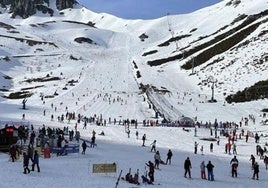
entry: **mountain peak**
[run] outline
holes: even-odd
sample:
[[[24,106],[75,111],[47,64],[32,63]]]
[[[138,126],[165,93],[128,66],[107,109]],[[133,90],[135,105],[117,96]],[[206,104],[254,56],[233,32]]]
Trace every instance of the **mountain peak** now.
[[[50,14],[48,15],[53,16],[55,10],[51,7],[56,7],[57,10],[62,10],[68,8],[73,8],[73,4],[77,4],[76,0],[58,0],[54,1],[48,0],[0,0],[0,5],[3,7],[7,7],[10,13],[12,14],[11,17],[14,18],[17,16],[19,16],[23,18],[27,18],[30,16],[34,15],[38,11],[39,11],[45,14]]]

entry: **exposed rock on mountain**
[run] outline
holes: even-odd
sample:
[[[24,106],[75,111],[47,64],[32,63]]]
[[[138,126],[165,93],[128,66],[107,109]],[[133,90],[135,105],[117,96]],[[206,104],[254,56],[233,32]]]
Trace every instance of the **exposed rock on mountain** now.
[[[58,10],[62,10],[68,8],[73,8],[73,5],[77,2],[74,0],[56,0],[56,5]]]
[[[30,16],[35,14],[38,11],[40,11],[45,14],[50,14],[48,15],[53,16],[54,11],[51,7],[51,4],[49,0],[0,0],[0,3],[1,7],[9,8],[9,12],[13,15],[10,17],[14,18],[17,16],[19,16],[23,18],[26,18]],[[73,8],[73,5],[77,3],[75,0],[57,0],[51,2],[56,3],[56,6],[58,10],[62,10],[68,8]]]

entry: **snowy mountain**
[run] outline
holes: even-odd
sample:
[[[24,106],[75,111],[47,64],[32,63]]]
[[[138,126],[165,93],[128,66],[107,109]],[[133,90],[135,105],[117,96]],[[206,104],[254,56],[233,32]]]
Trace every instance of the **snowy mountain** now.
[[[104,130],[105,136],[97,136],[97,148],[90,148],[86,155],[74,154],[58,157],[53,155],[51,159],[40,159],[41,173],[32,172],[28,175],[23,174],[21,161],[14,163],[7,163],[8,155],[0,152],[0,165],[3,169],[0,174],[4,181],[0,181],[0,187],[101,187],[114,187],[119,173],[111,175],[97,175],[91,173],[92,163],[115,162],[124,175],[130,167],[134,171],[139,168],[142,175],[146,173],[145,162],[153,159],[153,153],[149,152],[152,141],[157,139],[157,146],[164,160],[168,149],[172,149],[174,156],[171,165],[160,166],[161,170],[155,172],[155,185],[168,188],[187,187],[209,187],[214,183],[201,180],[199,164],[210,159],[215,166],[215,187],[265,187],[268,177],[262,159],[256,158],[260,165],[260,181],[253,181],[249,159],[251,154],[255,152],[256,144],[253,137],[249,137],[249,142],[245,142],[245,136],[237,140],[239,167],[239,174],[237,180],[230,177],[230,161],[233,156],[224,153],[226,137],[220,136],[221,141],[219,147],[215,144],[213,153],[208,151],[211,137],[209,128],[198,128],[194,137],[194,128],[168,127],[155,126],[156,122],[161,123],[164,118],[171,121],[177,121],[187,117],[201,124],[218,121],[220,125],[243,124],[237,129],[240,134],[242,130],[262,135],[259,144],[263,147],[267,141],[268,132],[265,125],[266,117],[264,111],[267,111],[268,49],[268,0],[224,0],[217,4],[189,14],[179,15],[170,15],[154,20],[126,20],[107,14],[98,14],[91,11],[73,1],[64,9],[58,7],[61,1],[32,1],[46,7],[53,15],[36,9],[33,15],[29,14],[25,16],[14,15],[11,2],[22,3],[17,1],[2,0],[1,4],[0,25],[0,125],[21,123],[32,124],[36,130],[42,126],[74,129],[77,124],[82,138],[90,140],[93,129],[98,133]],[[68,112],[88,117],[95,117],[108,126],[98,126],[94,123],[89,124],[87,129],[83,129],[83,123],[76,123],[77,119],[57,121]],[[192,161],[192,182],[184,178],[183,162],[189,155]],[[138,128],[130,127],[130,139],[126,133],[126,127],[117,125],[127,119],[138,121]],[[142,134],[147,134],[146,147],[140,147]],[[196,140],[199,144],[198,155],[193,154],[193,145]],[[133,187],[129,183],[122,181],[118,187]],[[199,153],[201,144],[204,146],[204,156]],[[22,109],[22,100],[26,100],[26,109]],[[143,120],[154,126],[142,126]],[[139,138],[135,137],[135,130],[139,130]],[[139,187],[148,187],[142,183]]]
[[[176,101],[183,93],[188,92],[203,96],[203,99],[194,99],[200,102],[215,98],[219,103],[224,104],[227,96],[227,102],[256,100],[262,98],[267,98],[267,11],[268,3],[261,0],[253,1],[225,1],[189,14],[181,15],[170,15],[154,20],[126,20],[106,14],[97,14],[77,4],[73,4],[74,8],[59,11],[54,1],[47,3],[54,12],[53,17],[39,11],[33,16],[23,19],[19,16],[13,17],[9,7],[1,8],[1,67],[1,81],[2,101],[20,102],[22,98],[29,97],[35,99],[43,96],[51,100],[55,100],[54,92],[60,95],[56,98],[69,93],[75,88],[90,91],[88,98],[94,98],[97,91],[105,94],[116,93],[122,95],[130,95],[136,98],[131,105],[138,105],[144,118],[151,117],[153,112],[145,112],[143,101],[153,103],[154,98],[161,102],[152,104],[154,110],[171,120],[177,120],[179,115],[193,117],[182,106],[180,101]],[[233,95],[247,89],[242,100]],[[256,88],[249,88],[260,81],[265,81]],[[170,112],[163,112],[163,105],[170,107]],[[148,93],[148,87],[153,88],[153,95]],[[127,108],[128,115],[137,113]],[[71,81],[77,82],[76,87],[70,86]],[[214,90],[210,89],[213,84]],[[216,93],[211,96],[211,92]],[[102,108],[107,109],[107,105]]]

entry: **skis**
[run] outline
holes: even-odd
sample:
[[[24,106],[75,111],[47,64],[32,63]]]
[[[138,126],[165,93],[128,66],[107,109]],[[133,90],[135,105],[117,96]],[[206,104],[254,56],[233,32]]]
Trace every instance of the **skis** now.
[[[120,178],[122,174],[122,170],[121,170],[118,178],[116,184],[115,188],[117,188],[119,184]]]

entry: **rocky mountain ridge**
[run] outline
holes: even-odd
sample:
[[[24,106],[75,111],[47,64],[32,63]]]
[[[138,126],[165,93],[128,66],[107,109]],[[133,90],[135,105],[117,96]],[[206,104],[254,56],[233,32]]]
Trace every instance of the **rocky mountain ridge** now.
[[[19,16],[23,18],[27,18],[30,16],[34,15],[38,11],[39,11],[45,14],[50,14],[48,15],[53,16],[54,11],[51,7],[54,3],[59,11],[68,8],[73,8],[73,5],[77,3],[75,0],[58,0],[54,1],[46,0],[0,0],[0,3],[1,7],[5,7],[8,8],[12,16],[10,17],[14,18],[17,16]]]

